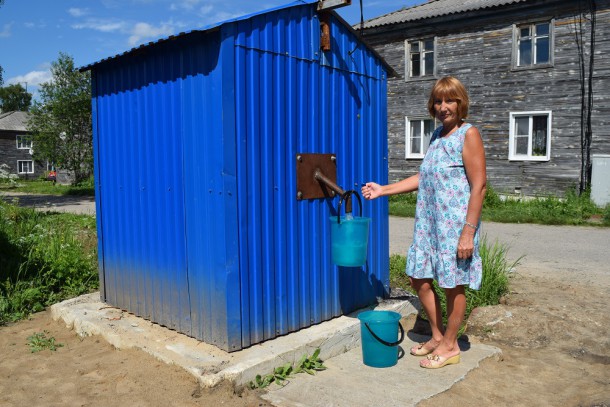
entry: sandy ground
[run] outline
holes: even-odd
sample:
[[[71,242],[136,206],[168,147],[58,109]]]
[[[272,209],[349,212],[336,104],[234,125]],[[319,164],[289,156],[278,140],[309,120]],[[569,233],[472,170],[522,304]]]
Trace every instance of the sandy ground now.
[[[501,360],[487,360],[448,391],[423,402],[421,406],[449,405],[454,406],[522,406],[529,405],[570,406],[610,406],[610,347],[608,301],[609,290],[558,279],[517,274],[511,280],[512,289],[501,305],[479,309],[470,319],[467,334],[471,342],[481,342],[499,347],[503,353]],[[227,386],[210,391],[200,389],[194,378],[180,368],[167,365],[140,351],[116,349],[97,337],[80,338],[62,324],[52,320],[48,312],[42,312],[28,320],[0,329],[0,406],[238,406],[261,407],[270,405],[259,397],[259,393],[248,390],[237,392]],[[45,331],[63,345],[54,352],[49,350],[32,353],[27,345],[29,335]],[[413,329],[413,321],[405,328]]]
[[[449,405],[454,406],[610,406],[610,261],[610,229],[587,227],[546,227],[531,225],[488,225],[488,238],[511,245],[511,257],[526,255],[511,279],[511,291],[499,305],[476,310],[469,321],[467,333],[470,342],[481,342],[499,347],[503,353],[501,360],[487,360],[448,391],[423,402],[421,406]],[[53,321],[47,311],[26,320],[0,329],[0,406],[254,406],[270,406],[257,391],[237,390],[224,386],[211,391],[200,389],[194,378],[177,367],[167,365],[140,351],[116,349],[97,337],[79,338],[62,323]],[[45,332],[63,346],[54,351],[31,352],[27,345],[29,335]],[[401,234],[412,229],[412,220],[393,219],[390,241],[400,247],[390,252],[402,251],[411,237]],[[414,329],[414,321],[409,321],[406,329]]]

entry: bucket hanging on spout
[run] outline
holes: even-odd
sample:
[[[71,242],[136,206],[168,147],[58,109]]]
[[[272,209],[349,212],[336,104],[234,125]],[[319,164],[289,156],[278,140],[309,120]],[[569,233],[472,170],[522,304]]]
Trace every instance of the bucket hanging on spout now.
[[[365,264],[366,262],[370,218],[362,217],[362,204],[361,199],[357,191],[353,190],[348,190],[341,197],[336,217],[334,216],[330,217],[331,227],[331,259],[333,263],[339,266],[352,267],[359,267]],[[357,198],[360,208],[360,217],[355,217],[351,214],[347,213],[341,217],[341,208],[343,200],[347,201],[354,193]]]

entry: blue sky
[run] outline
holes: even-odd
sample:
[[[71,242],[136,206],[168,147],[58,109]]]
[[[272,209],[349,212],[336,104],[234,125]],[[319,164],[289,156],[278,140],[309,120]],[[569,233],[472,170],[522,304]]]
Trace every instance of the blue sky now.
[[[181,32],[196,29],[211,24],[289,3],[292,0],[264,0],[260,2],[244,0],[5,0],[0,9],[0,64],[4,69],[4,85],[20,83],[36,96],[37,85],[50,79],[49,64],[57,59],[60,52],[73,56],[76,66],[82,66],[123,52],[138,45]],[[363,12],[365,20],[420,3],[425,0],[363,0]],[[352,4],[336,10],[352,25],[360,21],[359,0],[352,0]]]

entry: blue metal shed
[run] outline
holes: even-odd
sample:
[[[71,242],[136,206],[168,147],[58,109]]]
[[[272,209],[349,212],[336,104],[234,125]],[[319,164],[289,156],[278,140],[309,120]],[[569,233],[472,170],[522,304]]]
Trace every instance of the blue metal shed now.
[[[316,1],[301,1],[156,41],[81,68],[92,72],[93,133],[101,298],[105,302],[231,352],[330,319],[371,304],[389,293],[388,209],[385,199],[364,203],[364,216],[372,217],[366,266],[356,268],[338,267],[330,262],[329,216],[336,215],[339,198],[297,199],[296,156],[304,152],[336,155],[336,183],[350,190],[371,179],[387,183],[387,151],[386,84],[391,69],[336,13],[325,11],[324,18],[330,28],[330,51],[321,51],[320,18]]]

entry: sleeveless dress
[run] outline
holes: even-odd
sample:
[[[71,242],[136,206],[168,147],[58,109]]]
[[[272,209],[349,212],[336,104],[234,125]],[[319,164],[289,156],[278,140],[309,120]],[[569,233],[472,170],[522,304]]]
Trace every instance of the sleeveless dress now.
[[[435,279],[442,288],[453,288],[459,285],[464,285],[476,290],[480,289],[482,274],[482,263],[479,251],[479,240],[480,228],[475,231],[474,240],[474,252],[470,259],[457,259],[457,244],[465,222],[470,194],[470,188],[463,164],[462,153],[466,132],[472,125],[464,124],[449,136],[441,137],[442,125],[434,131],[430,144],[420,168],[413,242],[408,251],[406,271],[409,276],[418,279]]]

